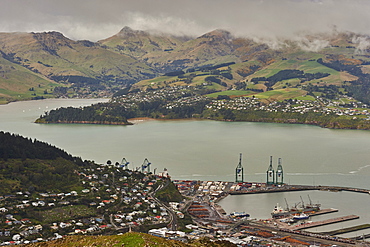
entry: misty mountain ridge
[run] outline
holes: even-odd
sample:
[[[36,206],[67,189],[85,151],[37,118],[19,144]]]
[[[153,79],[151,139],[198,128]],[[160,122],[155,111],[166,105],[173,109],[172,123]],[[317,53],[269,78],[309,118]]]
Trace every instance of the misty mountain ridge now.
[[[20,95],[26,99],[36,96],[50,97],[55,88],[66,88],[72,92],[81,94],[86,91],[93,92],[98,95],[103,90],[113,92],[139,81],[156,77],[168,72],[186,69],[231,62],[242,63],[254,61],[261,68],[282,59],[302,60],[323,59],[339,57],[355,60],[367,61],[369,57],[370,37],[349,32],[343,33],[334,31],[327,34],[314,34],[303,36],[298,36],[293,39],[265,39],[237,37],[228,31],[219,29],[206,33],[196,38],[176,36],[159,32],[135,30],[125,26],[116,34],[105,39],[94,42],[86,40],[74,41],[55,31],[38,33],[0,33],[0,97],[4,103],[13,100],[15,95]],[[238,79],[243,80],[243,76]]]

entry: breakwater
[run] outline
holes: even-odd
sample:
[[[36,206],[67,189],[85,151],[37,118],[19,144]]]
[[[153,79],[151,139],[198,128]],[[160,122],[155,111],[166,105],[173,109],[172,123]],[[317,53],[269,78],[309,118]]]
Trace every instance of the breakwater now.
[[[248,194],[267,193],[288,192],[297,191],[316,190],[327,191],[331,191],[335,192],[344,191],[370,194],[370,190],[366,189],[354,188],[350,187],[330,186],[320,186],[298,185],[283,185],[281,186],[267,186],[256,188],[250,188],[239,190],[229,191],[229,194],[234,195]]]

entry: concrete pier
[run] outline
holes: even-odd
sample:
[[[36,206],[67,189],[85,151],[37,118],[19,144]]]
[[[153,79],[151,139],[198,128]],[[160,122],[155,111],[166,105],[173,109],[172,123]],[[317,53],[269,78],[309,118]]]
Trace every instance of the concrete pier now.
[[[347,215],[349,216],[345,216],[331,219],[320,221],[310,223],[306,223],[301,225],[297,225],[290,227],[289,228],[289,229],[294,230],[298,230],[310,228],[326,225],[331,224],[337,223],[350,220],[358,219],[360,217],[356,215]]]

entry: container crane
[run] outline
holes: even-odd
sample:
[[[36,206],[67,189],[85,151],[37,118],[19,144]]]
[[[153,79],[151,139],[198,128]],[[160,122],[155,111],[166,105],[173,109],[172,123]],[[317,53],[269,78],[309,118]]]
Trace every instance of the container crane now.
[[[120,167],[125,169],[128,170],[128,165],[131,163],[129,162],[124,158],[123,158],[120,164]]]
[[[148,173],[150,173],[150,167],[151,163],[149,162],[147,158],[146,157],[141,167],[142,174],[143,173],[146,171]]]

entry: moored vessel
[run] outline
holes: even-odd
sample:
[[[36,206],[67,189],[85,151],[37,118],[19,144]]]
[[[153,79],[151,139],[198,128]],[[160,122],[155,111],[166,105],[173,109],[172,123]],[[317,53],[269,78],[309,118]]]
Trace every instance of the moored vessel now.
[[[299,215],[295,215],[293,216],[293,220],[302,220],[310,218],[309,217],[309,215],[304,213],[300,213]]]
[[[317,203],[318,204],[314,204],[312,203],[310,198],[309,197],[310,203],[305,205],[304,204],[302,199],[302,204],[301,202],[297,203],[294,207],[290,208],[289,207],[287,202],[286,201],[287,207],[288,208],[284,209],[278,204],[274,207],[274,209],[271,213],[272,217],[275,218],[284,218],[289,216],[293,214],[307,214],[305,215],[319,211],[320,209],[321,204]],[[298,206],[300,203],[301,205],[300,207]]]
[[[231,217],[236,218],[249,217],[250,215],[250,214],[243,212],[231,212],[230,215]]]

